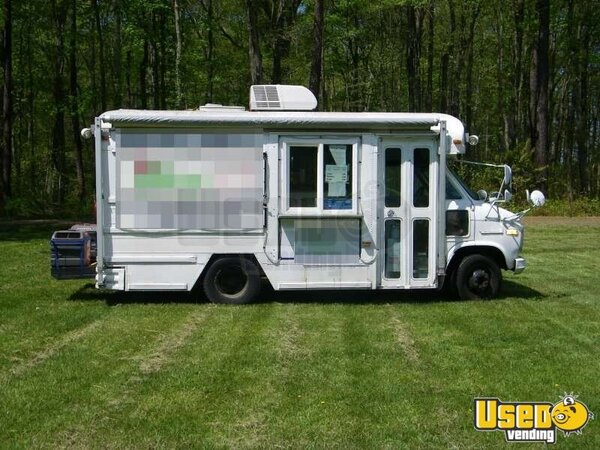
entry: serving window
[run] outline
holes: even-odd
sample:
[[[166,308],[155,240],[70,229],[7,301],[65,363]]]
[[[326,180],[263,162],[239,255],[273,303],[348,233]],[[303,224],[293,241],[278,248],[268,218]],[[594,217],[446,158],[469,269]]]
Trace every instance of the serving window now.
[[[317,207],[317,196],[318,146],[290,146],[289,151],[289,207]]]
[[[299,139],[284,141],[282,148],[282,212],[289,215],[327,215],[356,214],[357,208],[357,200],[356,196],[357,186],[357,162],[358,140],[327,140]]]

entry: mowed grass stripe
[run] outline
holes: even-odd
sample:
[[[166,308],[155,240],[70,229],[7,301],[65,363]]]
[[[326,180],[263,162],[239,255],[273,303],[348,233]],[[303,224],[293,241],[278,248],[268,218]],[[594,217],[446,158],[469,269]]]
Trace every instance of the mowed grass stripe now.
[[[296,448],[312,448],[316,443],[325,444],[349,439],[354,435],[355,419],[348,409],[347,398],[343,394],[351,379],[343,343],[345,324],[345,318],[339,314],[343,305],[300,305],[288,304],[279,306],[281,315],[292,317],[297,324],[295,335],[295,351],[287,354],[285,359],[279,365],[279,371],[276,384],[280,400],[271,414],[271,428],[274,442],[281,446],[293,442]],[[346,423],[341,423],[344,417]]]
[[[166,320],[168,327],[159,329],[153,327],[151,339],[147,339],[147,345],[141,347],[136,354],[123,358],[127,363],[119,367],[119,376],[111,378],[114,382],[95,387],[102,388],[105,394],[102,404],[94,406],[102,412],[103,416],[89,415],[82,421],[75,423],[57,433],[51,440],[54,444],[60,447],[89,447],[103,441],[105,435],[113,429],[118,421],[117,417],[130,409],[134,409],[139,402],[139,393],[140,387],[148,378],[152,377],[169,366],[179,351],[189,344],[191,338],[202,326],[204,322],[214,310],[213,306],[204,308],[188,307],[181,310],[182,314],[175,317],[171,317]]]
[[[419,352],[416,346],[410,330],[408,324],[403,322],[403,321],[397,312],[394,312],[390,319],[390,325],[395,339],[408,361],[412,364],[417,364],[419,361]]]
[[[503,398],[523,398],[532,390],[555,396],[558,387],[570,385],[584,392],[590,392],[588,371],[582,370],[586,363],[599,356],[597,346],[579,345],[569,328],[558,327],[548,320],[547,305],[540,302],[539,307],[531,306],[539,304],[518,299],[465,303],[463,311],[449,303],[424,305],[428,314],[415,315],[412,310],[410,322],[414,329],[420,330],[422,342],[425,347],[423,354],[430,366],[430,372],[444,375],[431,378],[439,390],[448,394],[464,392],[464,398],[469,402],[469,395],[487,395],[491,392]],[[572,343],[567,354],[564,350],[566,342]],[[550,305],[550,310],[556,309],[558,319],[560,308]],[[522,376],[522,383],[514,382]]]
[[[55,280],[46,280],[47,274],[41,279],[24,272],[19,278],[22,287],[0,292],[0,372],[18,363],[29,359],[66,333],[82,327],[105,316],[111,310],[104,302],[87,302],[70,301],[69,299],[84,286],[81,281],[76,282],[68,281],[62,284]],[[0,286],[5,281],[0,278]]]
[[[272,441],[278,443],[293,442],[295,448],[356,448],[368,446],[376,429],[382,430],[387,425],[396,421],[391,412],[404,398],[398,394],[403,378],[408,379],[410,370],[398,371],[409,363],[398,343],[391,327],[377,331],[379,326],[388,319],[388,312],[378,307],[353,305],[285,305],[290,311],[285,313],[299,323],[294,346],[295,352],[285,359],[278,382],[281,401],[272,415],[273,423],[271,427]]]
[[[194,310],[189,313],[184,323],[178,328],[164,334],[158,337],[151,353],[141,358],[139,362],[139,371],[144,375],[148,375],[157,372],[173,358],[180,349],[186,345],[193,334],[206,319],[209,308],[202,310]]]
[[[109,308],[93,305],[79,307],[72,304],[35,306],[38,302],[33,305],[22,305],[20,314],[17,313],[18,309],[6,314],[7,310],[0,301],[0,313],[2,320],[0,327],[0,373],[7,372],[20,365],[26,366],[30,361],[54,346],[61,346],[60,342],[71,333],[74,338],[78,336],[78,330],[84,330],[91,324],[102,320],[109,312]]]
[[[267,436],[263,418],[274,398],[269,377],[277,354],[269,344],[271,317],[270,308],[261,306],[237,308],[198,306],[198,308],[211,308],[211,314],[193,334],[174,359],[150,376],[141,377],[127,392],[128,400],[113,411],[120,421],[107,422],[97,428],[94,435],[119,447],[171,447],[175,442],[179,446],[221,446],[234,447],[240,445],[242,437],[257,445]],[[138,428],[139,422],[149,422],[154,425],[149,428]],[[84,447],[95,442],[90,436],[90,441],[79,441]]]
[[[22,361],[10,368],[7,374],[0,378],[0,380],[7,381],[7,378],[13,376],[17,377],[21,376],[29,370],[43,363],[48,359],[54,356],[58,353],[65,347],[76,342],[95,330],[101,324],[101,320],[97,320],[71,331],[54,340],[42,350],[38,352],[30,358]]]
[[[412,342],[411,350],[415,349],[411,334],[406,327],[402,332],[404,339],[401,343],[398,339],[398,322],[394,322],[393,318],[398,318],[398,313],[390,305],[364,306],[348,305],[345,313],[346,321],[342,338],[346,357],[346,366],[351,376],[344,388],[343,394],[346,399],[348,413],[353,419],[352,428],[346,430],[346,438],[341,441],[358,448],[366,448],[373,439],[385,445],[392,439],[406,439],[412,432],[411,427],[399,427],[395,411],[402,410],[409,414],[412,409],[411,395],[405,395],[413,389],[411,381],[418,371],[413,360],[416,353],[411,352],[407,353],[407,342]],[[339,420],[342,425],[345,421],[343,415]]]
[[[512,367],[502,377],[501,373],[506,367],[507,359],[498,357],[498,335],[486,321],[491,317],[480,313],[480,306],[484,309],[485,304],[477,305],[473,302],[464,302],[465,311],[455,312],[457,304],[439,302],[412,305],[394,305],[410,328],[412,338],[419,349],[420,358],[418,364],[400,369],[402,373],[409,373],[410,379],[404,380],[398,394],[402,399],[391,411],[393,418],[388,420],[396,425],[397,434],[394,439],[391,425],[383,425],[390,442],[411,442],[410,448],[443,448],[448,447],[471,448],[467,443],[473,440],[472,409],[473,397],[481,393],[499,392],[497,380],[509,379],[514,385],[516,372]],[[478,444],[472,448],[486,448],[489,441],[491,449],[503,444],[489,435],[476,436]],[[516,369],[525,373],[528,368]],[[491,342],[492,350],[485,349]],[[486,362],[488,353],[492,357]],[[486,331],[492,333],[486,337]]]
[[[3,410],[3,421],[6,426],[0,429],[0,441],[25,435],[28,439],[26,445],[44,445],[54,440],[51,436],[59,436],[56,442],[63,442],[61,435],[73,440],[79,435],[92,435],[97,421],[110,420],[105,406],[115,393],[115,387],[125,383],[133,371],[140,367],[136,358],[139,354],[148,352],[147,347],[153,343],[152,337],[171,327],[186,318],[190,311],[189,307],[171,308],[167,306],[157,307],[147,305],[146,310],[137,312],[138,308],[127,306],[112,309],[108,317],[82,338],[64,346],[44,363],[18,377],[11,377],[0,394]],[[36,401],[23,404],[21,400],[31,398]]]
[[[159,332],[157,336],[145,347],[138,353],[129,358],[131,365],[129,372],[130,376],[121,384],[113,387],[113,396],[106,402],[109,407],[117,407],[128,402],[133,402],[132,393],[137,389],[137,385],[153,374],[158,372],[176,356],[178,351],[188,344],[191,337],[203,323],[212,308],[189,310],[181,323],[172,321],[170,327]]]
[[[185,391],[190,385],[198,389],[198,401],[189,405],[192,409],[185,424],[180,424],[186,431],[182,444],[186,444],[231,448],[268,447],[270,414],[278,400],[278,393],[276,389],[277,363],[280,354],[278,346],[274,345],[282,325],[275,305],[256,305],[243,308],[219,308],[219,320],[212,323],[190,350],[196,350],[190,356],[194,364],[188,368],[198,370],[186,371],[188,384],[180,384],[182,402],[177,406],[186,408]]]

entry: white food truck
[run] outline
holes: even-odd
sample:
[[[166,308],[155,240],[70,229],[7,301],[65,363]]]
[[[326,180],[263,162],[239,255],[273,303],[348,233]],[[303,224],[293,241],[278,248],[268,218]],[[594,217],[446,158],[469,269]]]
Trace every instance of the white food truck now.
[[[465,152],[466,135],[461,121],[445,114],[315,112],[317,101],[309,90],[300,86],[262,85],[250,87],[250,109],[209,104],[192,111],[114,110],[100,115],[82,135],[95,138],[97,214],[96,285],[100,288],[130,291],[186,291],[200,285],[210,300],[217,303],[247,303],[255,298],[265,277],[275,290],[340,289],[439,289],[444,285],[456,288],[461,298],[486,298],[496,296],[501,284],[501,269],[522,272],[526,261],[519,256],[523,245],[522,213],[514,214],[500,207],[510,196],[510,169],[506,167],[501,189],[489,197],[484,193],[474,194],[447,166],[447,159]]]

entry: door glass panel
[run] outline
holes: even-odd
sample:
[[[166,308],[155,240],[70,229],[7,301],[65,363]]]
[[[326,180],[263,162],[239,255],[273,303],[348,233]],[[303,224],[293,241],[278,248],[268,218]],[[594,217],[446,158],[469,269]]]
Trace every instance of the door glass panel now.
[[[397,148],[387,148],[385,155],[385,207],[399,207],[401,204],[401,196],[400,192],[401,186],[401,149]]]
[[[424,278],[428,278],[429,273],[428,269],[429,265],[428,263],[429,245],[429,220],[420,219],[413,222],[413,278],[417,279]]]
[[[416,207],[429,207],[429,173],[430,153],[429,149],[423,148],[418,148],[414,150],[414,164],[413,162],[414,169],[413,192],[413,205]]]
[[[318,147],[296,146],[291,146],[289,153],[289,207],[317,207],[317,163]]]
[[[346,210],[347,209],[352,209],[352,145],[340,144],[325,144],[323,155],[323,184],[324,190],[323,209],[327,210],[336,209]]]
[[[391,278],[398,279],[401,275],[401,244],[400,239],[401,221],[396,219],[385,220],[385,278]]]

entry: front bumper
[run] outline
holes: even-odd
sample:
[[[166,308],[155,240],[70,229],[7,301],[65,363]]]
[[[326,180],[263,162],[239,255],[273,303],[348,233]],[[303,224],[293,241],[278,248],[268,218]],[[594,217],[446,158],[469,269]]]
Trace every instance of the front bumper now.
[[[523,258],[516,258],[515,260],[514,273],[517,274],[518,274],[524,271],[527,265],[526,260]]]

